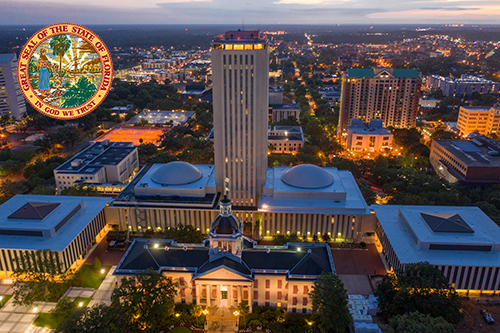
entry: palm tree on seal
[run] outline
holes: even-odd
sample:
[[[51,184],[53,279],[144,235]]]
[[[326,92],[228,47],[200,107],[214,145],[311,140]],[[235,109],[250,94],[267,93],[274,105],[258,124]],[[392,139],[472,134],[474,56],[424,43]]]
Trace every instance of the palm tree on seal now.
[[[71,41],[68,37],[67,35],[59,35],[52,37],[49,44],[55,56],[59,56],[60,63],[59,64],[59,77],[62,78],[62,59],[71,46]]]

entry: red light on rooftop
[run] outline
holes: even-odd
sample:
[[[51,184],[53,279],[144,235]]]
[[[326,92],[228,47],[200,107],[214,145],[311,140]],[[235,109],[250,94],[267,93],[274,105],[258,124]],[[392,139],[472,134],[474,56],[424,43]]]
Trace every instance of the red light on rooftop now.
[[[237,40],[240,40],[242,38],[238,37],[237,36]]]

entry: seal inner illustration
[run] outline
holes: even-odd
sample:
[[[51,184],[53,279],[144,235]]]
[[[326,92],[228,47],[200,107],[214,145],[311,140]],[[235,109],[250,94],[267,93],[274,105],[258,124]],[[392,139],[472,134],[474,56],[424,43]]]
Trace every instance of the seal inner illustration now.
[[[33,53],[29,65],[29,73],[30,83],[34,91],[40,99],[49,104],[56,107],[67,108],[75,107],[83,104],[93,97],[99,86],[101,79],[102,70],[99,56],[94,47],[82,38],[77,36],[61,34],[51,37],[40,44]]]

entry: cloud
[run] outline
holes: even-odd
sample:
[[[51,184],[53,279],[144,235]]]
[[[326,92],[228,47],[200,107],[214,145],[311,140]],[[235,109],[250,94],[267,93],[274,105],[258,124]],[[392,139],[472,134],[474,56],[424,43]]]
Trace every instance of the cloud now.
[[[468,0],[388,0],[374,4],[373,0],[253,0],[253,2],[229,0],[76,0],[70,1],[66,0],[6,0],[1,1],[0,24],[49,24],[66,21],[82,24],[233,24],[240,24],[243,18],[246,23],[279,24],[333,24],[356,23],[374,24],[379,23],[450,23],[480,23],[497,22],[500,17],[497,0],[482,0],[478,1]],[[444,21],[439,21],[435,17],[443,17]]]
[[[419,8],[422,10],[433,10],[452,11],[463,11],[476,10],[480,10],[479,6],[475,8],[471,7],[427,7],[425,8]]]

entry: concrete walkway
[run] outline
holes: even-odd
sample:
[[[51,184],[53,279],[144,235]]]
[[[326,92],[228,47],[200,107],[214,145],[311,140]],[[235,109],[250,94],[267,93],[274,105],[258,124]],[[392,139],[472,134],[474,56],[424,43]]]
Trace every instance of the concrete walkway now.
[[[11,295],[13,294],[13,290],[12,285],[11,283],[0,283],[0,295]]]
[[[112,266],[99,288],[94,294],[88,306],[89,307],[99,303],[104,303],[110,306],[111,302],[111,295],[114,288],[114,284],[117,280],[113,273],[117,266]]]
[[[78,297],[91,298],[96,292],[96,290],[92,288],[73,287],[69,287],[63,296],[64,297],[68,297],[74,299]]]
[[[221,306],[221,307],[212,307],[208,310],[210,310],[210,315],[208,319],[209,328],[208,332],[227,333],[231,332],[234,333],[235,331],[236,322],[237,318],[232,313],[237,309],[231,308]]]
[[[33,331],[34,326],[30,325],[37,317],[37,312],[48,312],[54,308],[56,303],[36,302],[31,306],[28,307],[24,306],[15,306],[12,298],[0,310],[0,332],[5,333],[21,333],[25,332],[32,333],[39,333],[52,331],[47,329],[43,331]],[[36,313],[34,310],[36,307]]]

